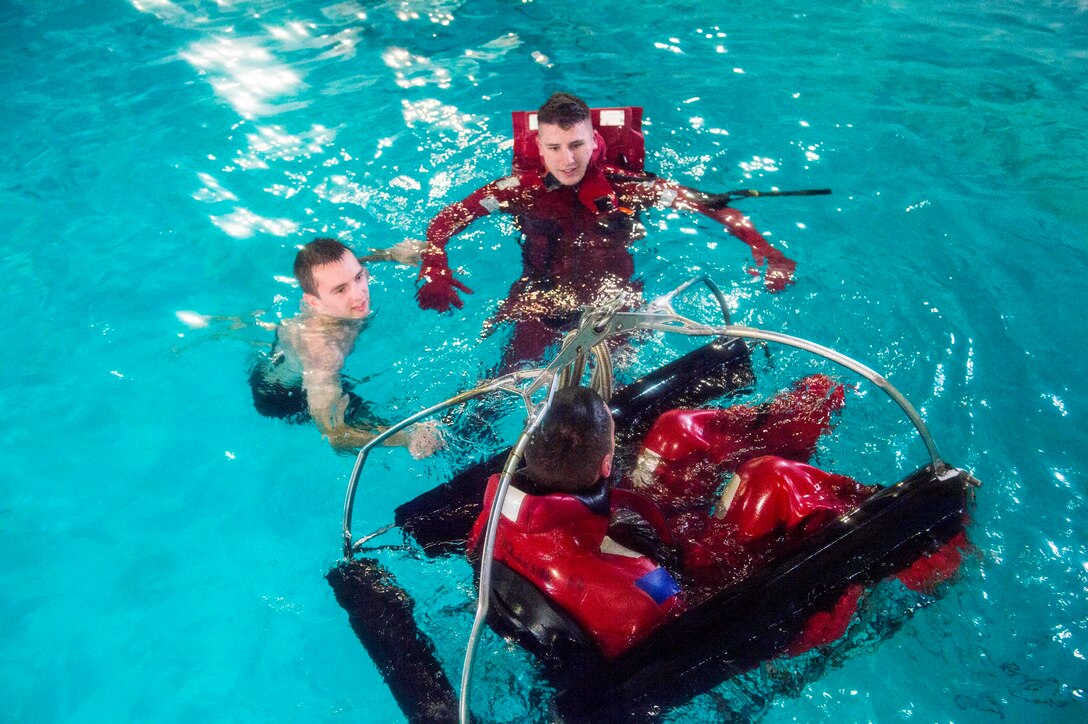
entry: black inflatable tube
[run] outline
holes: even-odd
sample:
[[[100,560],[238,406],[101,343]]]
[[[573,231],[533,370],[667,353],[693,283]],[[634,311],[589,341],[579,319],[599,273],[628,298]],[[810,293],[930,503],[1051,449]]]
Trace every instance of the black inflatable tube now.
[[[398,586],[392,575],[375,560],[363,558],[339,563],[326,576],[340,606],[347,611],[351,626],[375,664],[408,721],[421,724],[445,724],[458,721],[458,698],[438,660],[433,643],[418,627],[413,616],[414,605],[410,596]]]
[[[801,543],[800,547],[657,630],[640,644],[611,661],[597,660],[588,670],[576,671],[549,665],[549,676],[561,689],[553,700],[554,717],[565,722],[643,721],[652,713],[678,705],[717,686],[721,682],[781,653],[800,634],[806,621],[815,612],[829,609],[849,584],[858,583],[868,586],[908,566],[920,556],[930,553],[964,529],[970,480],[961,472],[942,481],[927,467],[871,497],[855,512],[836,521]]]
[[[610,403],[616,424],[618,456],[641,441],[657,417],[667,409],[700,406],[711,400],[750,388],[754,379],[749,348],[742,340],[735,338],[720,338],[696,349],[615,392]],[[501,470],[507,456],[504,452],[469,467],[447,482],[399,506],[395,511],[395,523],[418,542],[426,554],[431,557],[464,551],[464,543],[481,509],[487,478]]]

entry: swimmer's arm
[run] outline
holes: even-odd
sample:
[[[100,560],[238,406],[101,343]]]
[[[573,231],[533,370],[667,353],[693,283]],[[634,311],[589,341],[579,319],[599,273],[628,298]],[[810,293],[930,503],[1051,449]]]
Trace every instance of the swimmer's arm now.
[[[347,452],[360,447],[375,436],[371,433],[366,433],[346,425],[344,417],[348,400],[341,386],[340,377],[346,351],[351,346],[344,341],[340,341],[318,329],[290,336],[290,343],[297,351],[302,367],[302,386],[305,392],[310,415],[323,436],[327,438],[334,449]]]
[[[354,427],[346,423],[345,415],[349,400],[347,394],[342,394],[330,410],[313,411],[323,416],[319,418],[315,414],[314,419],[323,435],[337,452],[354,453],[377,437],[384,430],[378,429],[370,431]],[[398,432],[383,441],[382,445],[388,447],[405,447],[414,458],[418,459],[430,456],[442,446],[442,441],[435,423],[423,423],[411,427],[407,430]]]
[[[275,331],[278,325],[260,318],[265,314],[265,310],[258,309],[245,315],[208,315],[189,310],[179,310],[175,312],[177,319],[192,330],[208,328],[213,325],[222,326],[231,331],[243,330],[251,324],[269,331]]]
[[[680,210],[688,210],[700,213],[723,225],[726,231],[750,247],[754,262],[761,267],[766,262],[765,285],[771,292],[780,291],[793,282],[793,274],[797,264],[779,250],[773,247],[744,214],[734,208],[714,201],[719,197],[692,189],[665,179],[656,178],[642,186],[640,193],[651,192],[657,196],[660,205]]]
[[[303,370],[302,379],[310,414],[319,430],[333,448],[340,452],[350,452],[364,445],[375,437],[376,433],[361,430],[346,424],[345,416],[349,398],[343,391],[340,381],[340,374],[343,364],[343,356],[331,345],[311,344],[303,357]]]
[[[463,231],[475,221],[496,211],[507,213],[519,213],[526,197],[526,190],[515,177],[506,177],[490,183],[478,189],[461,201],[452,203],[443,208],[431,221],[426,232],[427,249],[444,249],[450,239]]]
[[[421,252],[427,242],[414,239],[407,239],[390,247],[383,249],[371,249],[369,254],[359,258],[360,262],[390,261],[409,266],[418,266],[421,262]]]
[[[338,452],[353,453],[379,435],[381,430],[370,431],[351,426],[345,419],[349,399],[341,387],[340,376],[344,360],[343,354],[336,345],[326,339],[307,340],[300,354],[303,364],[303,385],[306,395],[310,414],[320,432]],[[397,433],[382,442],[386,446],[404,446],[416,458],[429,456],[441,446],[441,441],[433,425],[415,425],[410,431]]]
[[[319,384],[311,374],[309,381],[304,375],[304,383],[311,416],[322,434],[337,452],[353,453],[370,442],[381,433],[380,429],[366,430],[355,427],[347,423],[345,418],[350,398],[340,388],[338,374],[330,381],[322,380]],[[405,446],[413,456],[418,458],[430,455],[440,446],[440,439],[433,425],[416,425],[409,432],[401,431],[383,441],[384,446]]]
[[[447,256],[446,247],[451,238],[465,229],[474,221],[495,211],[514,213],[521,205],[516,202],[524,200],[522,187],[515,177],[508,177],[489,184],[475,191],[462,201],[451,204],[442,209],[432,220],[428,227],[425,246],[421,251],[421,266],[417,281],[416,298],[420,308],[444,312],[463,307],[458,291],[468,294],[473,291],[452,273]]]

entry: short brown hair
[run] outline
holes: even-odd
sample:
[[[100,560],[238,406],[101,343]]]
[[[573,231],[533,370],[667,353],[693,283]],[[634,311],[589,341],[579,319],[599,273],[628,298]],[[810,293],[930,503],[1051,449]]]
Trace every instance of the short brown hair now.
[[[541,422],[530,436],[524,455],[528,474],[533,481],[560,490],[576,490],[590,486],[598,480],[602,460],[612,451],[611,414],[604,400],[594,391],[585,387],[568,387],[557,391]]]
[[[345,252],[353,253],[348,247],[335,239],[329,238],[317,238],[300,249],[296,256],[293,269],[295,277],[305,293],[316,295],[317,291],[313,276],[313,268],[339,262]]]
[[[587,104],[581,99],[571,94],[563,92],[558,92],[551,95],[547,101],[541,106],[537,113],[538,126],[542,124],[549,124],[556,125],[565,130],[583,121],[591,118],[590,110]]]

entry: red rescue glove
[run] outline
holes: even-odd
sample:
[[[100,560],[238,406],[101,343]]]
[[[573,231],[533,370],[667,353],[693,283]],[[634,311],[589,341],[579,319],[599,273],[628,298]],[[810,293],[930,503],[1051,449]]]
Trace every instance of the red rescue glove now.
[[[473,293],[471,289],[455,278],[449,268],[445,251],[425,250],[421,255],[421,269],[417,281],[418,287],[416,293],[417,303],[421,309],[431,309],[441,312],[449,311],[452,307],[463,308],[463,303],[457,294],[457,290],[467,294]]]
[[[767,260],[767,267],[764,274],[765,287],[771,292],[781,292],[789,285],[794,284],[794,272],[797,264],[776,249],[772,249],[766,254]]]
[[[788,258],[778,250],[769,246],[765,251],[753,249],[753,257],[756,264],[760,266],[766,263],[766,269],[764,273],[764,283],[767,290],[771,292],[781,292],[788,286],[795,283],[794,274],[796,267],[796,262]],[[748,270],[752,276],[760,276],[760,268],[753,267]]]
[[[751,248],[753,260],[756,266],[747,269],[752,276],[759,276],[761,267],[765,264],[764,283],[769,292],[781,292],[788,286],[794,283],[794,274],[797,263],[788,258],[779,250],[771,246],[742,213],[730,207],[715,208],[712,215],[724,224],[727,231],[745,243]]]

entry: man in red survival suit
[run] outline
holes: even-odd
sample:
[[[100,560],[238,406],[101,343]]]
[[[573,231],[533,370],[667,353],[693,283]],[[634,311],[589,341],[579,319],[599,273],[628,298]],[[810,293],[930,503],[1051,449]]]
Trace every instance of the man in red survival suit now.
[[[792,443],[786,454],[808,457],[842,400],[842,387],[819,375],[802,380],[764,405],[711,410],[675,410],[662,416],[648,435],[641,459],[650,451],[655,458],[650,469],[643,460],[635,490],[609,485],[615,446],[614,425],[605,401],[586,387],[560,389],[525,449],[525,466],[513,480],[503,504],[495,546],[495,558],[525,578],[576,621],[608,658],[624,652],[669,618],[696,604],[708,588],[720,588],[743,574],[746,563],[736,551],[772,536],[805,535],[857,505],[872,492],[844,476],[835,476],[795,460],[765,454],[783,441]],[[678,524],[687,536],[693,529],[682,520],[694,489],[691,476],[713,478],[706,466],[735,469],[734,478],[713,516],[704,508],[696,539],[674,536]],[[478,554],[500,475],[489,479],[482,512],[467,542],[470,555]],[[704,560],[710,544],[732,552],[727,559],[741,571],[722,571],[723,558]],[[669,499],[668,487],[679,485],[677,500]],[[712,495],[717,484],[702,484]],[[669,520],[655,503],[664,504]]]
[[[515,174],[492,182],[439,212],[429,224],[416,296],[420,307],[444,312],[464,306],[457,293],[472,291],[450,271],[446,248],[449,241],[478,218],[497,212],[514,216],[522,234],[523,273],[484,330],[488,335],[499,322],[512,321],[516,325],[502,364],[505,369],[522,360],[537,360],[573,319],[580,306],[613,297],[620,289],[638,293],[642,285],[632,280],[635,264],[627,246],[645,234],[638,214],[652,207],[695,211],[713,219],[750,247],[756,265],[766,265],[765,284],[770,291],[780,291],[793,281],[794,262],[772,246],[739,211],[716,201],[714,197],[642,171],[641,133],[631,132],[638,145],[623,157],[628,168],[607,163],[604,138],[594,129],[591,110],[579,97],[557,92],[537,111],[535,135],[526,126],[523,138],[515,138]],[[539,159],[528,144],[533,134]],[[638,154],[634,163],[627,157]]]

